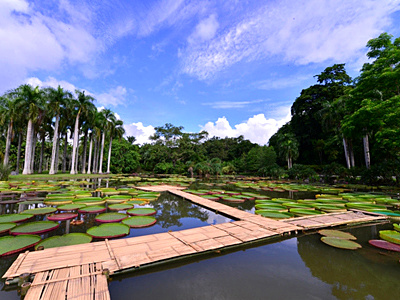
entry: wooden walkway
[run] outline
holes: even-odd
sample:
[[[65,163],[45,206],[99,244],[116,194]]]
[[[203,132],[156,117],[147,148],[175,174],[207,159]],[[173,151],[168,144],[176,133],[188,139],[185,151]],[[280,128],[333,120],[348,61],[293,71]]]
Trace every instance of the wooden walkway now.
[[[168,186],[151,186],[142,190],[161,191],[168,191],[209,209],[228,216],[237,221],[174,232],[162,233],[124,239],[108,240],[86,244],[53,248],[21,254],[4,275],[3,278],[14,278],[24,273],[35,274],[35,279],[27,296],[32,297],[26,299],[109,299],[105,277],[101,272],[107,268],[111,274],[119,271],[187,257],[247,243],[317,228],[383,220],[386,217],[371,215],[364,212],[352,211],[278,221],[242,211],[232,207],[181,191],[179,188]],[[76,294],[72,294],[76,288]]]

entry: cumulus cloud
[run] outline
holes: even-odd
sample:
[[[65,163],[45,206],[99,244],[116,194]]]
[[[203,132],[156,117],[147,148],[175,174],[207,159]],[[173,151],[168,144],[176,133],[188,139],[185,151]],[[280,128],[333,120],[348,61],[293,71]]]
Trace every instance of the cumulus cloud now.
[[[35,87],[35,86],[44,87],[51,87],[56,88],[60,86],[65,90],[67,90],[73,93],[74,93],[77,88],[75,85],[63,80],[58,80],[55,78],[50,76],[44,81],[43,81],[36,77],[31,77],[25,80],[25,83],[29,84]]]
[[[371,38],[375,37],[391,24],[391,14],[400,9],[400,1],[386,0],[380,1],[378,6],[375,0],[360,0],[354,1],[340,0],[336,1],[322,0],[308,0],[300,1],[282,0],[284,1],[267,2],[253,11],[249,9],[243,12],[242,16],[210,40],[195,47],[189,44],[187,48],[181,51],[182,63],[182,72],[192,75],[202,80],[211,78],[218,72],[239,62],[246,62],[269,58],[277,56],[284,61],[293,62],[300,65],[323,62],[328,60],[339,61],[350,61],[360,56],[365,49],[366,42]]]
[[[206,130],[209,134],[209,138],[214,136],[222,138],[229,137],[236,137],[243,135],[245,139],[247,139],[254,143],[258,144],[263,145],[267,144],[270,137],[282,126],[290,120],[290,112],[288,112],[286,116],[280,119],[275,119],[271,118],[267,119],[264,114],[255,115],[244,122],[237,124],[232,127],[226,117],[218,118],[217,122],[207,122],[204,126],[200,126],[202,130]]]
[[[109,92],[99,94],[96,98],[99,103],[106,106],[116,106],[125,104],[126,100],[127,91],[125,87],[119,86],[115,87],[117,88],[113,88],[108,91]]]
[[[218,21],[217,20],[217,16],[214,14],[200,21],[198,25],[196,27],[193,33],[189,36],[188,41],[190,43],[207,41],[214,37],[218,29],[219,25]]]
[[[137,144],[141,144],[150,143],[149,137],[153,135],[155,131],[154,127],[150,125],[146,126],[144,126],[142,122],[136,122],[138,123],[133,123],[126,125],[124,125],[125,132],[125,136],[133,136],[136,138],[136,142]]]

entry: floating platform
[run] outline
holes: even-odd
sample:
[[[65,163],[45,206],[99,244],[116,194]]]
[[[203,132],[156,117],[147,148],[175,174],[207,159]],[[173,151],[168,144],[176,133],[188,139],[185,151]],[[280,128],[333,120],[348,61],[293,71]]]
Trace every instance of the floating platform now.
[[[162,186],[140,187],[140,189],[150,191],[166,191],[211,210],[229,217],[235,221],[221,224],[213,225],[173,232],[169,232],[129,238],[103,241],[85,244],[46,249],[41,251],[21,253],[2,278],[13,279],[25,273],[36,275],[25,299],[110,299],[106,278],[103,271],[111,275],[122,271],[151,265],[157,263],[166,263],[173,259],[182,259],[194,255],[199,255],[233,246],[237,246],[266,239],[288,235],[302,231],[356,223],[376,222],[386,220],[385,216],[358,211],[352,211],[289,219],[282,221],[270,219],[250,213],[213,201],[181,191],[182,187]]]

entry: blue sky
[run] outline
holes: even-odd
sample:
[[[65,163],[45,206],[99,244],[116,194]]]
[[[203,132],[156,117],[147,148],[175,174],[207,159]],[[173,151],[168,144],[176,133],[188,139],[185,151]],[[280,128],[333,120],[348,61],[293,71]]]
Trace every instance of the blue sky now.
[[[164,1],[92,0],[0,0],[0,94],[25,82],[42,86],[62,86],[72,91],[76,88],[86,90],[95,97],[97,106],[110,108],[124,121],[127,135],[135,135],[140,143],[145,142],[156,126],[161,126],[166,123],[182,126],[189,132],[208,131],[211,136],[242,136],[256,143],[266,144],[270,136],[290,118],[289,110],[291,105],[302,89],[315,83],[313,76],[335,63],[345,63],[349,74],[354,77],[366,60],[366,42],[385,31],[396,37],[400,36],[400,0],[336,0],[212,1],[168,0]]]

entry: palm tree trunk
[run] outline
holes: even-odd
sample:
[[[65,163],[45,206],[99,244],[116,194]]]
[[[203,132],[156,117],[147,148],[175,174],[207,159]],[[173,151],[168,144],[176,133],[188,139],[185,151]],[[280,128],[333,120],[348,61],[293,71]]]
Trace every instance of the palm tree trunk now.
[[[63,159],[62,172],[65,173],[66,171],[67,155],[67,132],[65,132],[64,137],[64,142]]]
[[[56,173],[56,169],[55,164],[56,166],[56,160],[58,163],[58,159],[56,159],[57,150],[58,142],[58,135],[59,121],[60,117],[58,113],[56,116],[56,119],[54,132],[52,148],[51,164],[49,174],[54,174]]]
[[[19,169],[20,161],[21,151],[22,137],[22,133],[21,130],[18,134],[18,144],[17,157],[16,170],[15,170],[18,175],[19,173]]]
[[[11,143],[11,139],[13,130],[13,120],[11,119],[8,125],[7,136],[5,152],[3,164],[5,165],[3,166],[7,166],[9,161],[9,155]]]
[[[85,130],[84,139],[83,151],[82,158],[82,168],[81,170],[82,174],[86,174],[86,160],[87,144],[88,134],[88,130]]]
[[[351,167],[355,167],[354,153],[353,151],[352,144],[350,141],[349,146],[350,159]]]
[[[35,154],[37,139],[37,134],[33,128],[32,146],[32,150],[31,163],[31,174],[34,173],[34,166],[35,158]]]
[[[79,111],[76,117],[74,133],[73,147],[72,158],[71,169],[70,174],[74,174],[76,173],[75,168],[75,163],[77,148],[78,143],[79,127],[79,123],[80,111]]]
[[[90,139],[89,152],[88,165],[88,169],[87,174],[91,174],[91,166],[92,152],[93,136],[93,132]]]
[[[58,173],[59,167],[59,151],[60,145],[61,135],[59,135],[57,141],[56,154],[55,169],[55,173]]]
[[[112,141],[112,137],[110,137],[109,147],[108,154],[107,170],[107,174],[111,173],[110,172],[110,161],[111,157]]]
[[[367,134],[363,137],[364,153],[366,166],[369,170],[370,166],[370,158],[369,141],[368,134]]]
[[[104,129],[102,134],[101,149],[100,153],[99,168],[99,174],[102,174],[102,169],[103,155],[104,149],[105,135],[105,131]]]
[[[347,168],[350,169],[351,167],[349,153],[346,139],[343,136],[343,140],[344,150],[345,156]]]
[[[98,142],[97,144],[97,139],[95,136],[94,141],[94,145],[93,156],[93,160],[92,173],[96,173],[97,161],[97,150],[98,146],[97,148]]]
[[[74,169],[76,175],[78,172],[78,166],[79,150],[79,140],[78,138],[77,147],[77,148],[75,160],[75,164]]]
[[[31,168],[32,145],[32,141],[33,133],[32,135],[33,127],[33,121],[30,119],[29,118],[27,129],[26,143],[25,152],[24,165],[23,174],[30,174],[32,173]]]
[[[38,173],[41,174],[42,172],[43,159],[44,153],[45,140],[45,136],[43,133],[41,144],[40,160],[39,162]]]

